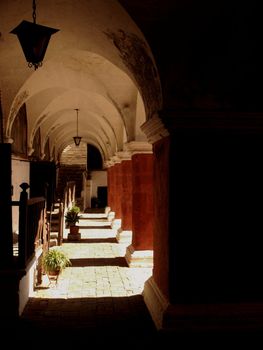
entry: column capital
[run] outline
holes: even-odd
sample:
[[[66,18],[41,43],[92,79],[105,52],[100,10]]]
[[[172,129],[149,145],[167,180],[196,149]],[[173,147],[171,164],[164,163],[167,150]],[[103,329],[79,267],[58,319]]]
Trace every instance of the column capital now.
[[[105,168],[109,168],[113,166],[114,164],[114,162],[110,159],[109,159],[104,162],[104,166]]]
[[[127,160],[131,160],[131,152],[126,150],[124,151],[120,151],[116,153],[117,157],[122,161]]]
[[[111,159],[114,164],[113,165],[121,163],[121,159],[120,158],[117,154],[117,153],[112,157],[111,158]]]
[[[104,162],[106,168],[112,167],[113,166],[117,164],[120,164],[122,160],[120,156],[117,154],[120,152],[116,152],[116,154],[109,159]]]
[[[154,143],[165,137],[169,136],[169,132],[168,132],[159,116],[156,113],[154,116],[144,123],[141,127],[142,131],[144,132],[147,137],[148,141],[153,144]]]
[[[125,144],[124,147],[125,151],[129,151],[131,155],[131,156],[135,154],[152,154],[152,145],[148,142],[132,141],[130,142]]]

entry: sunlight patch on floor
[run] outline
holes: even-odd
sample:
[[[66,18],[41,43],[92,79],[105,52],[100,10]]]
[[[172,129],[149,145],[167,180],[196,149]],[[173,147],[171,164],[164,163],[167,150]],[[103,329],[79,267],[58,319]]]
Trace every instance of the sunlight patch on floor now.
[[[43,282],[41,286],[34,291],[33,297],[40,298],[71,298],[122,297],[141,294],[143,290],[145,281],[152,275],[152,269],[148,268],[133,268],[113,266],[93,266],[89,267],[69,267],[65,269],[59,277],[57,282],[55,281],[50,281],[46,275],[43,276]]]

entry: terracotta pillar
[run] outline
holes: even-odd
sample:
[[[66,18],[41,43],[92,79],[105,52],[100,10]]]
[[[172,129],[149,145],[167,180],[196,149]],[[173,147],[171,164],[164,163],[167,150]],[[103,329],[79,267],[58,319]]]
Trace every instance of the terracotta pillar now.
[[[153,249],[153,158],[152,154],[135,154],[132,158],[132,168],[133,178],[132,176],[133,189],[132,198],[133,196],[132,218],[132,225],[133,235],[132,244],[135,250],[146,250]]]
[[[132,230],[132,161],[130,160],[125,160],[121,162],[122,174],[122,194],[121,198],[122,198],[121,204],[122,208],[122,229],[125,230]]]
[[[114,211],[114,189],[113,172],[113,167],[111,166],[110,165],[107,169],[107,191],[108,205],[111,209],[111,211]]]
[[[121,226],[119,229],[116,237],[119,243],[131,243],[132,237],[132,163],[131,159],[125,159],[121,161],[122,180],[121,203],[122,217],[122,221]]]
[[[121,219],[122,217],[122,208],[121,204],[122,198],[122,170],[121,163],[118,163],[114,165],[114,169],[115,189],[115,218],[117,219]]]
[[[259,161],[263,144],[263,123],[261,117],[255,114],[243,115],[236,113],[228,114],[219,112],[211,114],[178,114],[164,120],[169,127],[169,135],[160,120],[156,118],[145,123],[143,128],[153,144],[154,160],[154,264],[153,277],[146,282],[143,294],[147,306],[158,329],[181,331],[217,330],[226,331],[250,329],[263,330],[263,281],[257,277],[261,274],[262,229],[263,193],[262,179],[263,171]]]
[[[111,170],[109,171],[110,177],[109,176],[110,183],[110,202],[112,203],[112,207],[109,219],[112,220],[112,228],[118,230],[121,226],[121,218],[122,214],[121,207],[122,183],[122,177],[121,166],[119,158],[117,156],[113,156],[111,160],[112,165],[109,169]]]
[[[135,142],[130,145],[132,153],[132,244],[127,248],[126,257],[129,266],[153,266],[153,159],[152,150],[145,153],[141,150],[136,149],[141,146],[139,142]],[[151,145],[146,144],[150,146],[150,150],[152,149]]]
[[[166,136],[153,144],[154,170],[154,224],[154,261],[153,278],[163,293],[167,298],[169,295],[169,258],[170,254],[169,247],[169,190],[169,179],[170,175],[169,173],[170,137]]]

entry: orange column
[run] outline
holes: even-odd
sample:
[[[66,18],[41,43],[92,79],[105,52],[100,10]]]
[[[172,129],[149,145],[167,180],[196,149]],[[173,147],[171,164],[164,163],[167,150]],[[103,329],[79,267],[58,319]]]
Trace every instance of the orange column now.
[[[115,199],[114,197],[115,205],[115,218],[120,219],[121,219],[122,215],[122,204],[121,206],[122,198],[122,170],[121,163],[118,163],[114,165],[114,171],[115,189],[115,193],[114,191]]]
[[[133,232],[132,245],[135,250],[153,250],[153,154],[136,154],[132,156],[132,186],[133,192],[132,199],[133,203],[132,210],[132,230]]]
[[[153,232],[154,238],[154,261],[153,278],[163,294],[168,298],[169,294],[169,262],[170,258],[169,241],[169,195],[170,191],[169,184],[169,166],[170,138],[166,137],[153,144],[154,162],[154,228]]]
[[[107,167],[107,204],[111,209],[112,211],[113,207],[112,194],[113,193],[112,182],[112,180],[111,175],[112,171],[110,166],[108,169]]]
[[[122,193],[121,197],[122,219],[122,230],[127,231],[128,229],[128,231],[132,230],[132,161],[130,160],[125,160],[121,162],[122,180]]]
[[[115,174],[114,167],[112,166],[110,167],[109,167],[107,171],[108,179],[108,206],[110,206],[111,210],[114,211],[115,211]]]

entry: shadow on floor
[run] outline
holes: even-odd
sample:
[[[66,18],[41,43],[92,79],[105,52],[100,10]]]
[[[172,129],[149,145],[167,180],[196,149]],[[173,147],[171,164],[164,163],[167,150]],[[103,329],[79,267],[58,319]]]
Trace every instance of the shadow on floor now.
[[[100,213],[104,214],[105,212],[105,208],[86,208],[84,211],[84,213]]]
[[[70,260],[72,265],[70,266],[73,267],[77,267],[96,266],[111,266],[128,267],[128,265],[125,258],[123,257],[116,257],[114,258],[71,258]]]
[[[63,240],[63,244],[72,243],[118,243],[117,239],[115,238],[86,238],[76,241],[69,241],[66,239]]]
[[[140,349],[140,344],[144,346],[144,350],[146,344],[153,345],[157,335],[156,329],[140,294],[135,296],[125,297],[85,298],[63,299],[47,299],[31,298],[28,303],[18,323],[17,327],[12,330],[16,332],[21,344],[27,344],[27,348],[31,343],[37,349],[42,346],[53,349],[52,345],[63,345],[63,347],[75,349],[77,345],[85,345],[88,350],[90,344],[103,345],[108,349],[110,345],[115,349],[120,348],[126,348],[133,343],[133,347],[137,344],[136,348]],[[33,343],[37,340],[37,346]]]

